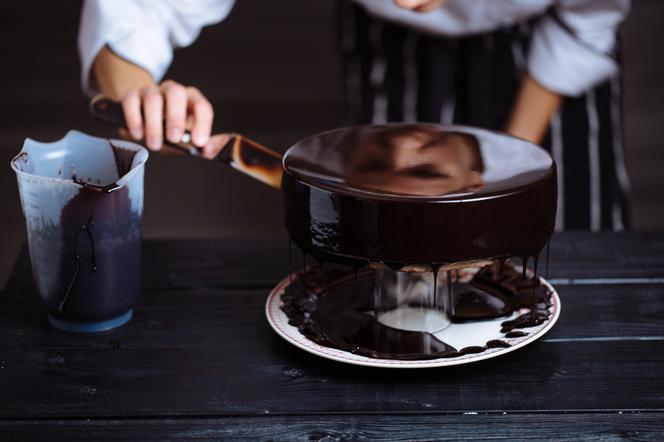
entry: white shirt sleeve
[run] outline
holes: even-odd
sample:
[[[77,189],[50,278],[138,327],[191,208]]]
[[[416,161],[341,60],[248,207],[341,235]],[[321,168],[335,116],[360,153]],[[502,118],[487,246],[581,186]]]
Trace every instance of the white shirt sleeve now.
[[[630,0],[557,0],[554,5],[554,14],[546,14],[534,29],[528,59],[528,69],[533,78],[545,87],[562,95],[577,96],[617,73],[618,65],[612,54],[615,48],[617,28],[629,12]]]
[[[90,74],[93,61],[101,49],[106,45],[119,56],[146,69],[157,82],[162,78],[171,63],[174,48],[187,46],[194,42],[203,26],[219,22],[227,17],[233,6],[235,0],[85,0],[82,12],[78,40],[79,51],[81,60],[81,79],[84,92],[90,95],[94,95],[96,87]]]
[[[553,0],[449,0],[442,6],[425,13],[417,12],[402,8],[396,5],[393,0],[353,0],[364,7],[370,14],[417,30],[426,34],[453,37],[469,35],[492,31],[502,26],[507,26],[537,14],[543,13]]]

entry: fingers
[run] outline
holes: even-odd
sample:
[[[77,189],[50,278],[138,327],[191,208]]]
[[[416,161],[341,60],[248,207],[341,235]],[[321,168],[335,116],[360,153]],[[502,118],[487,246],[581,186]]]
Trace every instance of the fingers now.
[[[418,12],[428,12],[433,10],[443,5],[448,0],[394,0],[395,4],[400,7],[406,9],[412,10]]]
[[[163,110],[164,100],[158,88],[153,86],[141,89],[141,97],[142,101],[145,136],[147,147],[154,150],[159,150],[163,142]]]
[[[123,97],[122,104],[127,128],[132,139],[139,141],[144,139],[147,147],[153,150],[160,150],[165,137],[170,143],[177,143],[181,142],[186,129],[191,126],[191,143],[205,149],[209,142],[214,116],[212,105],[199,90],[193,87],[186,87],[171,80],[166,80],[158,86],[154,85],[130,91]]]
[[[213,109],[211,104],[202,94],[198,89],[191,87],[186,88],[187,94],[188,109],[193,118],[191,130],[192,140],[193,144],[200,147],[206,146],[210,138],[210,134],[212,129],[213,117]]]
[[[160,87],[161,92],[164,98],[165,110],[165,138],[172,143],[180,143],[185,130],[187,113],[187,93],[185,87],[171,80],[167,80],[162,83]]]
[[[137,90],[132,90],[123,98],[122,105],[125,117],[127,129],[128,129],[131,136],[134,140],[139,140],[143,139],[143,121],[141,109],[141,98]]]
[[[130,133],[127,129],[120,127],[122,128],[118,128],[118,132],[120,137],[123,139],[133,141],[136,139]]]
[[[230,139],[232,135],[223,133],[212,136],[207,143],[203,146],[202,157],[206,159],[213,159],[217,157],[217,156],[226,145]]]

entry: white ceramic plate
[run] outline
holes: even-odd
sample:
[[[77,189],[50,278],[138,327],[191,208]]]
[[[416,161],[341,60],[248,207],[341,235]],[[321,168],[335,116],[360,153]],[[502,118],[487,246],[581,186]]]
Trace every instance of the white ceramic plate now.
[[[461,348],[475,345],[484,346],[488,340],[499,339],[510,344],[508,348],[492,348],[480,353],[468,354],[456,357],[425,360],[409,360],[379,359],[356,355],[345,351],[329,347],[322,346],[310,340],[300,333],[298,329],[288,323],[288,318],[281,308],[283,304],[281,297],[290,281],[291,277],[285,277],[271,292],[266,303],[266,316],[271,327],[283,338],[290,343],[306,351],[321,357],[345,363],[366,366],[386,368],[425,368],[451,366],[470,363],[492,358],[514,351],[531,343],[538,339],[551,329],[559,317],[561,308],[560,299],[556,291],[545,279],[540,277],[540,281],[552,290],[550,316],[542,325],[517,330],[528,333],[525,337],[507,338],[500,331],[500,323],[517,316],[515,312],[511,318],[501,318],[491,321],[483,321],[457,324],[453,324],[441,332],[433,334],[438,338],[456,348]],[[293,281],[298,274],[292,274]]]

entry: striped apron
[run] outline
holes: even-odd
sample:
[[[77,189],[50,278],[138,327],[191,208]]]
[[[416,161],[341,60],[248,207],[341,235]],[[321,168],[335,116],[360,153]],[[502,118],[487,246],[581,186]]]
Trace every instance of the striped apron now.
[[[362,7],[346,2],[339,2],[339,38],[345,82],[344,87],[348,124],[356,124],[413,121],[468,125],[500,130],[506,123],[523,74],[531,29],[537,19],[480,35],[457,38],[430,36],[369,15]],[[555,230],[622,230],[629,227],[629,212],[627,202],[629,187],[623,156],[620,77],[614,77],[578,97],[566,97],[560,109],[552,118],[549,130],[541,145],[553,155],[558,167],[558,210]]]

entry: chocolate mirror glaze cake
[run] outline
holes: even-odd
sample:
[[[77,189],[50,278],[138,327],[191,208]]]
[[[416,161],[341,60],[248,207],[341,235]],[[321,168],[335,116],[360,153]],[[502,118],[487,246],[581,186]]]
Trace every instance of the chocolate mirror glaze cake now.
[[[389,124],[346,128],[323,133],[298,142],[285,154],[282,186],[286,227],[294,243],[305,252],[320,260],[360,266],[370,262],[381,262],[396,270],[406,265],[428,265],[435,269],[441,265],[512,256],[536,257],[547,242],[553,230],[556,210],[556,170],[554,161],[545,150],[528,142],[502,134],[468,127],[427,124]]]

